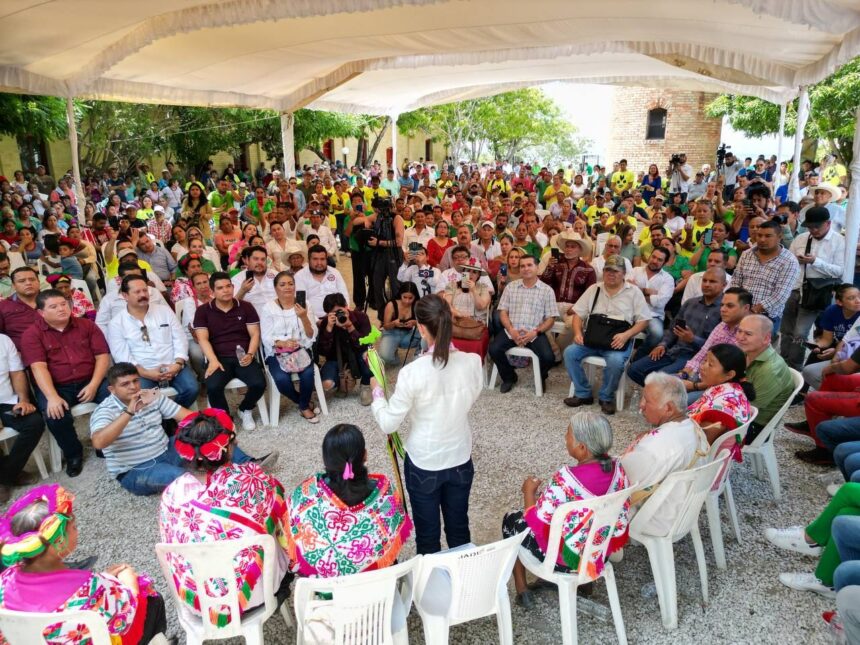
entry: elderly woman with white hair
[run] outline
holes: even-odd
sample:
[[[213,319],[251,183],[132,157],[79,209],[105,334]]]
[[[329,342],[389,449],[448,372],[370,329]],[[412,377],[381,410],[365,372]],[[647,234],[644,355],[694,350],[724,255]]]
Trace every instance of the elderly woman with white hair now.
[[[571,416],[565,437],[566,450],[576,464],[562,466],[538,494],[542,481],[531,475],[523,482],[524,509],[507,513],[503,519],[502,532],[506,538],[528,530],[522,545],[543,562],[548,546],[551,522],[555,510],[564,503],[595,498],[622,490],[628,486],[628,479],[620,462],[609,454],[613,441],[612,429],[605,416],[589,411],[583,411]],[[580,522],[588,511],[583,509],[565,519],[567,525],[558,554],[556,571],[576,570],[579,565],[581,550],[590,529],[590,522]],[[518,604],[530,609],[533,604],[533,598],[526,584],[525,567],[517,560],[513,570]],[[622,548],[627,541],[627,525],[628,499],[611,536],[607,556]],[[603,562],[594,562],[597,569],[602,568]]]
[[[707,456],[709,447],[706,436],[698,424],[687,416],[687,393],[683,382],[676,376],[667,373],[653,372],[646,377],[639,410],[652,427],[637,435],[622,455],[621,462],[629,479],[643,488],[632,496],[633,507],[631,511],[631,517],[641,504],[669,474],[694,467],[701,458]],[[683,491],[679,491],[666,500],[663,512],[657,515],[649,522],[648,534],[663,535],[670,529],[683,498]]]

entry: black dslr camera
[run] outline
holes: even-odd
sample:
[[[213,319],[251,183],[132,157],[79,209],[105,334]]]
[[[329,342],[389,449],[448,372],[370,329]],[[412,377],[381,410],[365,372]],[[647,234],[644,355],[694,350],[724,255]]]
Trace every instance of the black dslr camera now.
[[[682,163],[681,159],[681,155],[677,153],[676,153],[671,156],[670,161],[670,166],[679,165]]]

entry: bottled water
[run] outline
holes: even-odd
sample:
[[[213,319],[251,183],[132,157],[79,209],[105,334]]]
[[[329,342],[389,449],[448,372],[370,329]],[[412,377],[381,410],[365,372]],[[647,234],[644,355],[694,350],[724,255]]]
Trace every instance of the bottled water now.
[[[247,353],[241,345],[237,345],[235,351],[235,352],[237,359],[241,361],[246,355]]]

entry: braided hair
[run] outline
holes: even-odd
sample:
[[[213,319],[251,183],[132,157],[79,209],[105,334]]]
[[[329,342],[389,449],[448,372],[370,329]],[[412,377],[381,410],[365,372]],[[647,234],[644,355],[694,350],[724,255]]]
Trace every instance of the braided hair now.
[[[365,462],[365,442],[362,432],[357,426],[350,424],[337,424],[326,433],[322,446],[323,460],[328,484],[337,497],[349,506],[354,506],[364,501],[373,492]],[[352,476],[347,478],[343,476],[351,471]]]

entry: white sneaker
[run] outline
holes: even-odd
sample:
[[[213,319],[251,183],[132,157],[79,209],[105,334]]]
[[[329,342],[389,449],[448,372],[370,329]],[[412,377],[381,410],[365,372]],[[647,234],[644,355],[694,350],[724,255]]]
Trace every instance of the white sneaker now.
[[[826,491],[829,496],[833,497],[838,492],[842,485],[842,483],[834,483],[827,486]]]
[[[779,579],[781,583],[790,588],[802,591],[809,591],[814,592],[829,598],[835,598],[836,594],[835,590],[826,586],[812,573],[806,573],[795,572],[791,573],[783,573],[779,574]]]
[[[765,535],[766,539],[776,546],[783,549],[796,552],[808,556],[819,556],[822,551],[821,547],[809,545],[806,541],[804,528],[799,526],[782,529],[769,528],[765,530]]]
[[[240,417],[242,425],[243,431],[253,431],[256,427],[256,425],[253,416],[253,410],[246,410],[244,411],[240,411]]]

